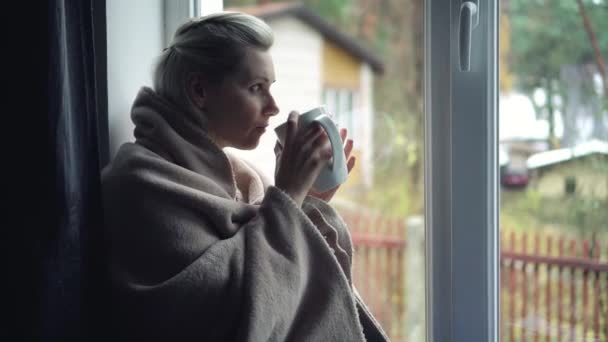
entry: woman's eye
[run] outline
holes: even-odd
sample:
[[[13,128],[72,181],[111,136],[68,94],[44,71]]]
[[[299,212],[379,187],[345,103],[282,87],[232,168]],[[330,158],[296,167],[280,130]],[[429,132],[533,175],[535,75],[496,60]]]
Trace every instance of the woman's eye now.
[[[252,86],[251,85],[250,90],[253,92],[259,92],[262,88],[260,84],[257,84]]]

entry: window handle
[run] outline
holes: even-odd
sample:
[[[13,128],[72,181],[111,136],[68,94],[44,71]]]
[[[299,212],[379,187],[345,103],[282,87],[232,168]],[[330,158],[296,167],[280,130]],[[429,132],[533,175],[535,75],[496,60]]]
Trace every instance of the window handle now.
[[[462,71],[470,71],[471,38],[473,29],[479,24],[478,5],[478,1],[464,1],[460,8],[460,16],[459,47],[460,69]]]

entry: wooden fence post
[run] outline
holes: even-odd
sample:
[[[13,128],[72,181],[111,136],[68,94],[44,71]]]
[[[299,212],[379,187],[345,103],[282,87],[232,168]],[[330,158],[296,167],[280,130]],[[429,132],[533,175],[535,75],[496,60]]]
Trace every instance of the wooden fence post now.
[[[408,218],[406,222],[407,236],[407,243],[405,255],[406,274],[405,279],[407,300],[406,319],[405,341],[423,341],[425,334],[425,265],[424,222],[422,216],[413,216]]]

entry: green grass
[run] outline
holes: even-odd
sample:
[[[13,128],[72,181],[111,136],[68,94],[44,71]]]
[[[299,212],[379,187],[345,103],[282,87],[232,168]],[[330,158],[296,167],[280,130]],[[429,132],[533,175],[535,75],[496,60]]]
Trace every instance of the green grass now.
[[[590,239],[594,238],[599,241],[602,249],[608,248],[608,199],[601,199],[585,198],[577,195],[560,197],[543,197],[532,188],[521,190],[503,190],[501,194],[500,227],[504,230],[519,232],[534,232],[546,234],[561,235],[579,240]]]

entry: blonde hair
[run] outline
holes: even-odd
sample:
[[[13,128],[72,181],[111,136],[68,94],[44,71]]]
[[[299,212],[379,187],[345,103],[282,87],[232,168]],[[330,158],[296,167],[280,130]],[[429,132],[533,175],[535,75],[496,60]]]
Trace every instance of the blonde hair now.
[[[189,76],[193,73],[199,72],[212,82],[221,82],[223,78],[236,70],[246,52],[246,48],[255,48],[267,51],[272,45],[274,40],[272,31],[268,25],[260,19],[253,16],[237,12],[222,12],[201,17],[190,20],[182,25],[176,30],[171,43],[158,58],[153,74],[153,86],[157,93],[183,110],[188,111],[197,110],[188,94],[187,85]]]

